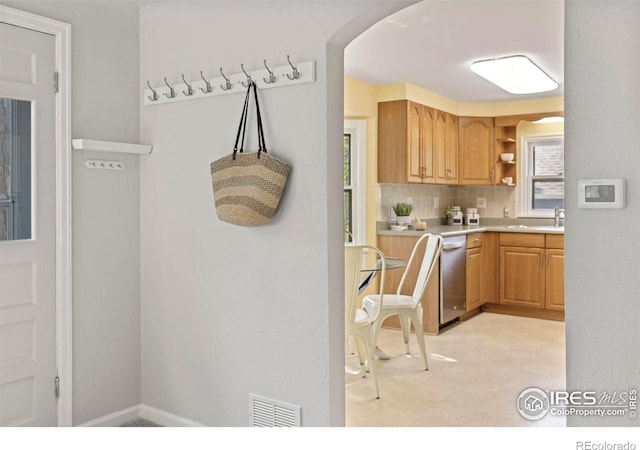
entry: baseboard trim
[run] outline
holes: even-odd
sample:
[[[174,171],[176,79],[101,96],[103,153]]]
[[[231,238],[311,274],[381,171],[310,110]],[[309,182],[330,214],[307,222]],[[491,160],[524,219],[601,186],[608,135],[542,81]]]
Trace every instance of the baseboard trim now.
[[[132,407],[121,410],[89,421],[76,426],[80,427],[116,427],[137,419],[141,417],[140,413],[142,405],[137,405]]]
[[[179,416],[173,414],[153,407],[142,404],[140,407],[140,417],[165,427],[207,427],[207,425]]]
[[[198,422],[149,406],[143,404],[139,404],[89,421],[77,426],[80,427],[118,427],[135,420],[142,418],[150,421],[164,427],[208,427]]]

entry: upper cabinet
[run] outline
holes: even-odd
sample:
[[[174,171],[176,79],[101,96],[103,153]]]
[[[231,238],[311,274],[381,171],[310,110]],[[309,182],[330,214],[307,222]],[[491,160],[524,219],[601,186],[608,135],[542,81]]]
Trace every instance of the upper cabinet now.
[[[434,140],[433,135],[435,118],[433,109],[424,105],[405,100],[382,102],[378,104],[378,183],[434,183]]]
[[[378,103],[378,183],[422,183],[456,185],[517,185],[517,145],[516,126],[522,120],[534,121],[543,117],[564,115],[560,112],[491,117],[460,117],[408,100],[398,100]],[[499,156],[506,153],[513,153],[512,159],[503,159]],[[510,179],[510,183],[505,183],[504,179]]]
[[[494,150],[494,127],[493,118],[481,117],[459,117],[459,179],[458,183],[462,185],[494,185],[496,178]]]
[[[407,102],[408,112],[407,143],[407,182],[420,183],[434,183],[434,141],[433,137],[434,123],[434,109],[412,102]]]
[[[435,182],[439,184],[458,184],[458,117],[451,114],[440,111],[436,111],[436,118],[434,131],[435,161]]]
[[[378,103],[378,183],[434,183],[439,182],[451,184],[456,182],[457,172],[457,119],[454,115],[447,119],[441,129],[437,122],[440,112],[430,107],[406,100],[384,102]],[[454,165],[451,171],[445,173],[444,177],[449,181],[439,181],[436,177],[436,172],[438,165],[438,157],[435,152],[445,151],[453,146],[453,155],[449,157]]]

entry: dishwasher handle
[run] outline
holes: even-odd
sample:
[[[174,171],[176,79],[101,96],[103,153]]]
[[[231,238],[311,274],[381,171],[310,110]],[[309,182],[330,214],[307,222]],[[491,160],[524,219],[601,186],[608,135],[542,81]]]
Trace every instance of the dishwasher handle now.
[[[463,242],[445,243],[443,245],[443,251],[449,251],[457,249],[459,249],[466,246],[466,241],[461,241]]]

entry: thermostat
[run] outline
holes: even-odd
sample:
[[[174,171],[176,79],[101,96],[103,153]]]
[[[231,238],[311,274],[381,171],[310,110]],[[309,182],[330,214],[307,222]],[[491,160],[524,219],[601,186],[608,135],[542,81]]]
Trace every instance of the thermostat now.
[[[625,198],[625,186],[624,179],[620,178],[609,178],[607,179],[583,179],[578,181],[578,208],[587,209],[607,209],[624,208]]]

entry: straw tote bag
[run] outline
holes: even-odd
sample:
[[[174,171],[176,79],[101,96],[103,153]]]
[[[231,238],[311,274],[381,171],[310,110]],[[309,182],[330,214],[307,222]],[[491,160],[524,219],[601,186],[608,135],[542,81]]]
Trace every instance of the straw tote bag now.
[[[284,162],[267,154],[258,98],[255,83],[251,82],[248,87],[243,110],[232,154],[212,162],[210,165],[215,206],[218,219],[231,224],[249,227],[263,225],[269,223],[277,210],[291,167]],[[250,92],[253,87],[256,108],[258,135],[258,152],[244,153],[244,140],[250,100]]]

